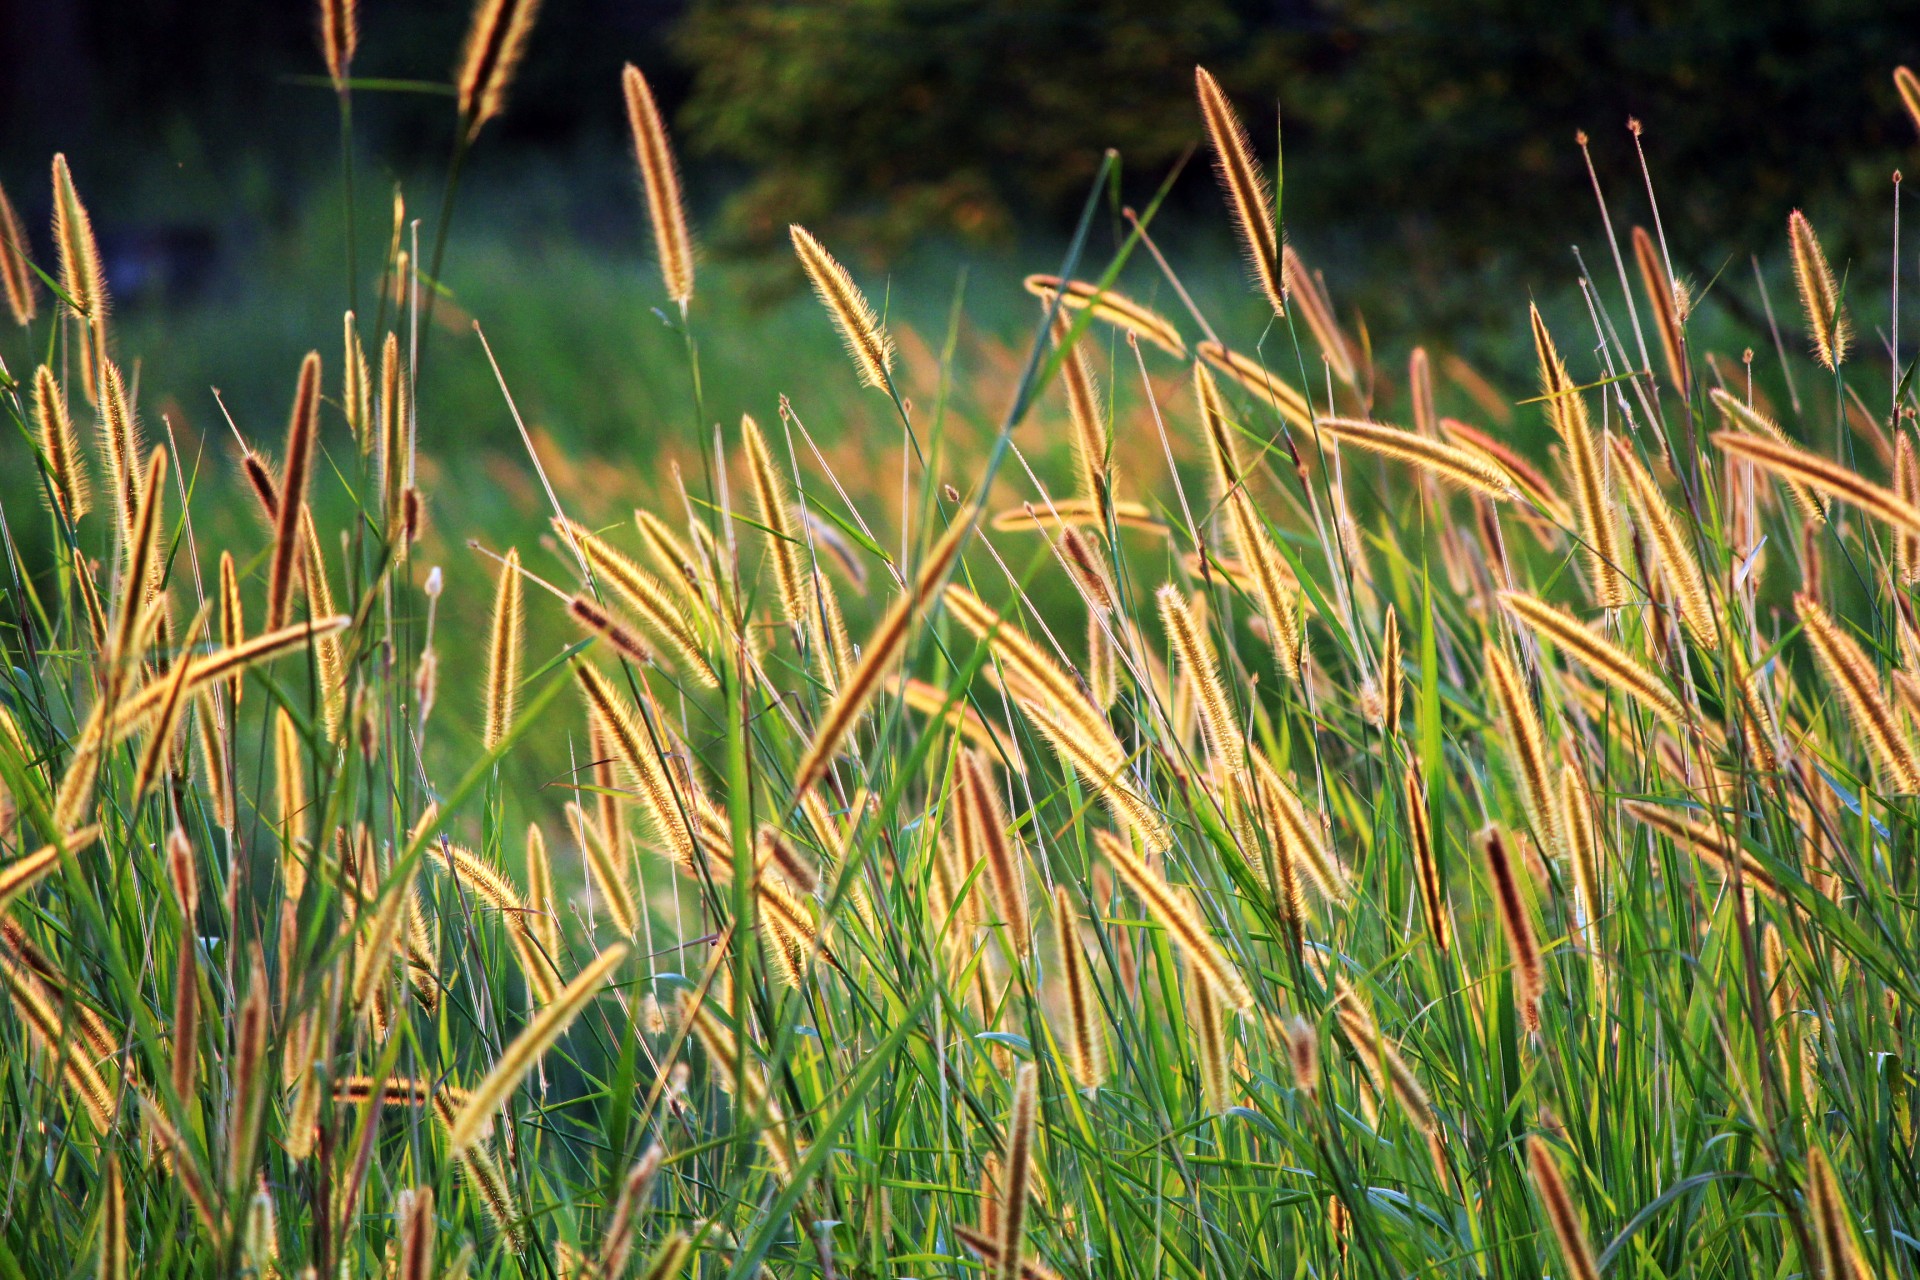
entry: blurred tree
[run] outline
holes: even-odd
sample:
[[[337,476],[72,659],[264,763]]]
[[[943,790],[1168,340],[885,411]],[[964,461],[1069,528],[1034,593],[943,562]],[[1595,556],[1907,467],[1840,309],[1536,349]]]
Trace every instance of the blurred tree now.
[[[1548,255],[1564,264],[1566,242],[1590,229],[1568,218],[1587,181],[1572,135],[1588,128],[1610,194],[1632,222],[1649,217],[1624,121],[1640,116],[1669,234],[1704,254],[1716,246],[1772,244],[1792,204],[1847,201],[1856,212],[1880,208],[1890,169],[1915,142],[1889,82],[1895,64],[1920,59],[1920,0],[1561,0],[1549,9],[1531,0],[886,0],[799,5],[786,0],[693,0],[678,41],[695,77],[682,120],[700,151],[745,164],[751,176],[730,207],[730,238],[774,244],[787,221],[854,224],[866,242],[889,247],[927,229],[991,236],[1029,215],[1070,215],[1104,147],[1119,147],[1136,184],[1156,182],[1166,164],[1199,140],[1191,68],[1204,61],[1236,98],[1263,154],[1272,154],[1272,105],[1286,116],[1288,221],[1408,254],[1415,264]],[[1192,165],[1186,186],[1196,196],[1211,183],[1204,164]]]
[[[753,176],[730,206],[727,233],[752,244],[783,243],[788,222],[856,224],[863,240],[884,250],[930,228],[978,238],[1006,232],[1019,214],[1052,213],[1079,200],[1106,147],[1120,148],[1130,166],[1154,173],[1195,141],[1197,129],[1190,106],[1193,66],[1203,61],[1234,85],[1274,34],[1273,5],[1264,6],[1265,25],[1250,14],[1263,7],[1210,0],[859,0],[819,5],[760,0],[696,0],[679,30],[679,47],[694,69],[694,88],[683,115],[698,150],[747,164]]]

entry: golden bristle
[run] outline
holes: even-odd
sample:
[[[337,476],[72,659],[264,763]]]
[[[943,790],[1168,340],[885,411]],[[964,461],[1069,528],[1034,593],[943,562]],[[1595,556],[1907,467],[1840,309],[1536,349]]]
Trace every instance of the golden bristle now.
[[[65,154],[56,154],[52,160],[53,200],[53,230],[58,256],[61,288],[70,311],[77,314],[85,326],[85,334],[77,348],[83,389],[91,403],[100,401],[100,363],[106,359],[109,302],[103,266],[89,214],[79,198]]]
[[[795,773],[794,794],[804,794],[824,774],[843,741],[905,647],[913,617],[944,580],[971,528],[967,521],[958,519],[932,548],[919,569],[911,591],[901,596],[889,609],[868,640],[859,661],[824,714]]]
[[[287,444],[279,488],[264,626],[270,632],[287,624],[294,580],[299,570],[300,518],[305,506],[318,431],[320,396],[321,361],[318,351],[308,352],[302,363],[288,429]]]
[[[664,757],[665,743],[654,736],[659,723],[658,714],[650,715],[644,725],[601,673],[587,664],[577,662],[573,665],[591,714],[636,785],[639,805],[656,837],[666,845],[671,855],[683,865],[692,865],[694,842],[686,817],[687,798],[682,794]]]
[[[1894,491],[1904,500],[1920,510],[1920,465],[1917,461],[1911,433],[1903,429],[1896,434],[1894,464]],[[1902,529],[1895,534],[1895,564],[1899,583],[1910,585],[1920,581],[1920,531]]]
[[[1208,340],[1197,345],[1196,350],[1201,360],[1279,413],[1286,422],[1300,430],[1310,430],[1313,423],[1312,410],[1306,398],[1294,387],[1281,379],[1262,364],[1215,341]]]
[[[234,1021],[234,1049],[230,1067],[231,1111],[226,1137],[226,1165],[230,1198],[248,1184],[271,1091],[271,1076],[267,1057],[270,1013],[268,998],[269,979],[259,944],[254,943],[246,992]]]
[[[1037,1068],[1031,1063],[1021,1063],[1017,1070],[1013,1086],[1011,1107],[1004,1147],[1004,1188],[997,1214],[1000,1256],[993,1280],[1019,1280],[1021,1259],[1025,1248],[1025,1226],[1031,1188],[1034,1181],[1034,1146],[1039,1106]]]
[[[1920,790],[1920,757],[1884,695],[1876,669],[1860,646],[1810,597],[1801,593],[1793,601],[1804,632],[1824,674],[1839,696],[1855,732],[1866,742],[1881,765],[1890,790],[1909,795]]]
[[[469,142],[477,135],[483,125],[504,110],[506,94],[525,50],[541,0],[477,0],[455,80],[459,113]]]
[[[1648,301],[1653,312],[1664,358],[1673,387],[1679,391],[1687,386],[1685,367],[1684,340],[1678,306],[1677,284],[1667,277],[1653,238],[1644,227],[1636,225],[1632,230],[1631,238],[1634,257]]]
[[[179,733],[190,704],[187,691],[192,665],[185,661],[175,661],[163,680],[167,691],[158,709],[136,772],[132,794],[136,801],[144,797],[171,760]],[[180,641],[181,648],[190,648],[197,642],[204,613],[195,617]]]
[[[595,601],[584,595],[576,595],[568,599],[568,611],[577,622],[612,645],[622,657],[643,665],[651,665],[655,662],[654,654],[645,641],[625,623]]]
[[[1321,281],[1306,266],[1291,245],[1282,249],[1282,277],[1287,296],[1296,306],[1311,330],[1334,377],[1348,387],[1356,387],[1358,373],[1350,343],[1341,331]]]
[[[1730,425],[1746,433],[1765,437],[1782,446],[1792,446],[1793,442],[1771,418],[1750,406],[1724,389],[1715,387],[1709,392],[1710,398]],[[1827,509],[1825,499],[1812,491],[1791,475],[1775,472],[1776,476],[1785,484],[1793,501],[1805,519],[1825,521]]]
[[[1429,1096],[1393,1042],[1378,1025],[1357,991],[1342,978],[1336,978],[1334,985],[1336,994],[1335,1011],[1349,1042],[1360,1057],[1377,1091],[1391,1093],[1411,1123],[1430,1139],[1438,1137],[1439,1120]]]
[[[1839,288],[1827,259],[1809,222],[1799,209],[1790,213],[1788,227],[1793,270],[1815,356],[1826,369],[1835,370],[1845,361],[1852,336],[1851,323],[1843,308]]]
[[[1160,811],[1124,778],[1125,762],[1108,729],[1103,736],[1093,737],[1083,733],[1084,725],[1066,716],[1057,716],[1041,703],[1023,700],[1022,710],[1059,759],[1079,775],[1083,782],[1094,790],[1112,814],[1132,831],[1147,849],[1155,852],[1171,848],[1175,840]]]
[[[1214,77],[1202,67],[1195,67],[1195,84],[1201,112],[1215,158],[1216,173],[1230,208],[1250,271],[1277,317],[1286,313],[1273,195],[1242,123]]]
[[[1752,463],[1768,473],[1854,505],[1862,511],[1901,530],[1920,531],[1920,508],[1891,490],[1868,481],[1852,471],[1796,445],[1742,432],[1723,431],[1712,434],[1711,441],[1725,453]]]
[[[1196,395],[1213,465],[1216,488],[1227,511],[1230,540],[1252,577],[1255,598],[1268,625],[1270,640],[1283,671],[1290,679],[1298,679],[1302,655],[1302,636],[1297,600],[1298,584],[1268,534],[1244,482],[1245,476],[1215,380],[1203,365],[1195,365],[1194,379]]]
[[[306,870],[304,849],[307,845],[307,833],[311,819],[306,781],[306,749],[299,730],[288,711],[283,706],[273,713],[274,767],[276,814],[275,828],[282,848],[282,863],[286,897],[297,902],[304,891]]]
[[[215,826],[230,833],[236,825],[237,814],[235,808],[232,776],[228,766],[229,756],[225,731],[219,713],[210,697],[201,696],[195,722],[205,773],[210,814]]]
[[[1515,970],[1515,992],[1524,1026],[1531,1032],[1539,1031],[1539,1003],[1544,993],[1544,967],[1538,942],[1505,841],[1497,827],[1490,827],[1478,836],[1495,891],[1496,904]]]
[[[717,688],[720,680],[705,652],[703,640],[689,620],[683,599],[670,587],[579,524],[555,516],[554,528],[578,548],[597,584],[610,587],[664,648],[673,654],[678,667],[700,687]]]
[[[1441,418],[1438,423],[1441,433],[1466,450],[1483,455],[1505,474],[1519,492],[1550,521],[1562,527],[1574,526],[1575,518],[1571,510],[1542,473],[1511,447],[1485,432],[1452,418]]]
[[[939,719],[971,745],[1008,764],[1017,772],[1024,772],[1024,761],[1013,744],[966,701],[964,694],[950,696],[948,692],[918,679],[910,679],[903,688],[902,699],[909,708],[923,715]]]
[[[1596,922],[1604,910],[1602,891],[1599,833],[1593,810],[1593,798],[1579,769],[1571,764],[1562,769],[1561,782],[1562,815],[1565,823],[1566,850],[1573,874],[1575,890],[1574,913],[1577,931],[1590,947],[1594,944]]]
[[[645,76],[630,62],[622,71],[622,83],[634,151],[645,191],[656,251],[667,296],[685,311],[694,290],[694,259],[677,165],[665,125]]]
[[[200,691],[215,681],[237,676],[257,663],[263,662],[290,649],[310,644],[319,636],[344,629],[352,620],[343,614],[331,617],[315,619],[257,636],[239,645],[221,649],[205,657],[194,660],[186,688],[189,693]],[[116,744],[146,725],[165,700],[167,687],[163,681],[148,684],[126,698],[114,709],[111,742]]]
[[[1070,526],[1061,530],[1058,541],[1061,556],[1077,589],[1091,613],[1109,613],[1115,608],[1114,594],[1097,544],[1078,529]]]
[[[29,264],[30,243],[14,207],[4,190],[0,187],[0,292],[4,292],[11,313],[16,323],[24,327],[37,316],[37,283]]]
[[[623,1182],[603,1240],[597,1274],[606,1277],[624,1277],[634,1240],[638,1216],[644,1212],[652,1183],[666,1153],[656,1141],[629,1170]],[[678,1280],[676,1271],[670,1280]]]
[[[107,1160],[100,1218],[97,1273],[98,1280],[126,1280],[130,1273],[129,1265],[128,1214],[124,1184],[118,1153],[110,1154]]]
[[[124,541],[130,538],[140,500],[140,459],[146,455],[138,420],[118,366],[106,361],[101,368],[98,395],[100,411],[100,441],[106,461],[106,477],[120,535]]]
[[[1574,511],[1594,604],[1605,609],[1619,608],[1625,601],[1625,584],[1618,567],[1622,563],[1617,525],[1605,482],[1605,453],[1592,425],[1584,398],[1569,376],[1536,306],[1530,306],[1530,319],[1550,421],[1561,439],[1573,474]]]
[[[1693,544],[1649,473],[1622,436],[1613,439],[1618,464],[1627,478],[1627,496],[1646,533],[1669,589],[1673,592],[1681,620],[1703,648],[1713,649],[1719,646],[1719,626]]]
[[[1546,1141],[1534,1135],[1526,1140],[1526,1153],[1531,1179],[1547,1216],[1570,1280],[1600,1280],[1600,1273],[1577,1212]]]
[[[509,1043],[485,1078],[473,1090],[449,1127],[448,1142],[456,1156],[473,1148],[512,1090],[597,993],[628,952],[627,945],[615,942],[598,955]]]
[[[434,1213],[434,1195],[431,1187],[423,1185],[403,1194],[407,1204],[402,1219],[399,1261],[394,1280],[431,1280],[434,1267],[433,1251],[437,1225]]]
[[[1061,383],[1068,407],[1079,497],[1098,506],[1110,492],[1109,457],[1111,443],[1106,417],[1101,407],[1097,382],[1084,352],[1077,342],[1070,342],[1071,316],[1063,307],[1055,314],[1051,333],[1056,348],[1061,350],[1060,365]]]
[[[1013,954],[1024,958],[1030,950],[1031,934],[1026,877],[1020,851],[987,764],[976,752],[962,753],[957,764],[961,803],[969,806],[969,832],[986,867],[1001,925],[1010,937]]]
[[[66,397],[49,366],[42,364],[35,371],[32,409],[36,443],[46,467],[47,495],[53,510],[69,523],[75,522],[91,509],[91,486],[84,459],[80,452]]]
[[[13,900],[52,873],[67,855],[79,852],[90,846],[99,835],[99,826],[88,826],[72,832],[63,838],[4,864],[0,864],[0,915],[4,915]]]
[[[1403,796],[1409,827],[1409,843],[1412,849],[1422,906],[1434,942],[1443,954],[1451,949],[1451,921],[1440,877],[1430,824],[1427,791],[1417,763],[1411,760],[1403,779]]]
[[[630,867],[616,836],[603,830],[578,803],[568,802],[566,806],[566,823],[580,849],[580,857],[588,869],[588,880],[607,909],[607,917],[617,933],[633,937],[639,930],[639,909],[634,902],[634,886],[628,874]]]
[[[1622,808],[1642,824],[1686,851],[1709,862],[1731,880],[1737,864],[1745,885],[1777,898],[1781,895],[1773,874],[1740,847],[1738,840],[1723,833],[1719,826],[1682,816],[1673,806],[1643,801],[1622,801]]]
[[[159,546],[163,499],[163,481],[167,467],[167,451],[162,447],[155,447],[148,459],[144,483],[135,482],[134,488],[141,496],[134,518],[128,529],[125,576],[122,583],[120,607],[108,664],[111,670],[135,657],[142,622],[146,619],[148,587],[152,567],[163,560]]]
[[[1136,335],[1183,361],[1188,358],[1187,349],[1176,328],[1160,315],[1122,295],[1098,285],[1044,274],[1027,275],[1023,283],[1026,290],[1050,304],[1058,297],[1063,308],[1088,311],[1106,323]]]
[[[1653,672],[1649,671],[1619,646],[1569,614],[1531,595],[1511,590],[1499,592],[1500,603],[1519,621],[1569,654],[1606,683],[1635,698],[1669,724],[1678,727],[1686,723],[1686,712],[1680,701]]]
[[[1156,922],[1170,934],[1198,978],[1212,986],[1228,1006],[1241,1012],[1253,1009],[1253,995],[1242,976],[1211,936],[1203,919],[1190,900],[1166,881],[1116,835],[1103,829],[1095,830],[1095,843],[1109,864]]]
[[[343,374],[341,404],[343,416],[362,454],[367,454],[373,441],[373,394],[370,369],[363,344],[356,326],[354,312],[348,311],[343,316]]]
[[[527,888],[525,897],[529,913],[528,928],[547,958],[560,955],[560,936],[553,891],[553,875],[544,836],[539,825],[529,823],[525,847],[526,880]]]
[[[1229,1056],[1225,1017],[1213,988],[1205,980],[1189,983],[1188,1025],[1194,1041],[1201,1087],[1200,1096],[1205,1111],[1212,1114],[1222,1113],[1232,1105]]]
[[[345,656],[338,636],[330,633],[315,638],[316,678],[321,695],[324,723],[329,740],[339,741],[347,707],[347,677]],[[331,616],[335,608],[311,507],[302,507],[300,526],[303,570],[302,579],[308,604],[309,617]]]
[[[1110,711],[1118,695],[1119,660],[1115,647],[1099,614],[1089,609],[1086,670],[1088,690],[1093,705],[1102,712]]]
[[[1326,844],[1326,836],[1316,817],[1310,815],[1300,796],[1262,752],[1250,752],[1256,793],[1269,831],[1286,855],[1287,865],[1306,874],[1321,895],[1334,904],[1346,901],[1351,891],[1350,874]]]
[[[1089,964],[1078,935],[1078,918],[1065,885],[1054,886],[1054,911],[1062,978],[1068,1018],[1067,1039],[1069,1069],[1078,1085],[1087,1089],[1098,1088],[1105,1078],[1107,1070],[1107,1049],[1105,1023],[1100,1017],[1099,999]]]
[[[510,548],[506,554],[500,573],[489,629],[488,661],[484,697],[483,748],[492,752],[505,739],[512,725],[518,692],[525,627],[518,548]]]
[[[1552,854],[1563,848],[1554,787],[1549,770],[1543,732],[1528,689],[1503,648],[1490,642],[1483,650],[1485,674],[1501,719],[1505,720],[1526,810],[1540,847]]]
[[[1472,451],[1434,440],[1415,432],[1369,421],[1343,418],[1321,418],[1319,427],[1334,439],[1407,464],[1472,493],[1499,501],[1518,501],[1522,496],[1506,472]]]
[[[1193,683],[1204,739],[1211,758],[1230,776],[1239,775],[1246,767],[1246,750],[1219,671],[1219,665],[1210,639],[1206,636],[1187,599],[1176,586],[1167,583],[1156,592],[1157,605],[1180,671]]]
[[[740,424],[758,516],[767,530],[769,555],[772,560],[782,613],[789,625],[809,634],[815,612],[808,592],[811,576],[806,563],[806,542],[793,517],[785,481],[775,463],[759,424],[749,415],[743,414]],[[812,643],[824,643],[816,634]]]
[[[1109,513],[1115,526],[1159,534],[1168,533],[1168,526],[1143,503],[1125,500],[1111,500],[1106,504],[1083,498],[1051,498],[1042,503],[1029,502],[993,513],[988,526],[996,532],[1052,532],[1071,527],[1085,527],[1105,532]]]
[[[789,227],[791,241],[810,282],[839,329],[864,385],[885,391],[889,388],[894,342],[844,267],[804,228],[795,223]]]
[[[337,92],[346,93],[350,65],[357,48],[359,37],[357,0],[319,0],[320,47],[329,77]]]
[[[1017,702],[1025,712],[1037,708],[1044,715],[1068,725],[1086,747],[1089,756],[1117,769],[1126,756],[1103,713],[1090,702],[1078,684],[1047,654],[967,589],[954,584],[944,591],[946,610],[977,638],[988,643],[995,660],[1013,685]]]
[[[1892,75],[1896,89],[1916,129],[1920,129],[1920,78],[1908,67],[1903,65],[1896,68]]]
[[[1380,654],[1380,682],[1382,698],[1382,726],[1389,735],[1398,734],[1405,689],[1400,632],[1396,609],[1390,603],[1386,611]]]
[[[1809,1224],[1815,1248],[1810,1274],[1825,1280],[1864,1280],[1874,1274],[1858,1245],[1842,1191],[1829,1159],[1821,1148],[1814,1146],[1809,1150],[1806,1195],[1811,1220]]]

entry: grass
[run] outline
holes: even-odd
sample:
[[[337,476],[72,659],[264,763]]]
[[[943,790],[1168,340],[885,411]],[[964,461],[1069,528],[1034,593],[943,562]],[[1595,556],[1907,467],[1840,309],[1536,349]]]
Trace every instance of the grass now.
[[[313,322],[323,370],[314,479],[266,520],[208,427],[150,471],[161,430],[134,449],[87,433],[90,514],[8,491],[4,682],[0,1274],[671,1276],[1915,1275],[1912,1007],[1920,992],[1913,748],[1920,668],[1911,597],[1920,528],[1910,405],[1874,342],[1827,369],[1789,342],[1795,400],[1763,347],[1752,401],[1825,461],[1715,438],[1754,424],[1713,404],[1715,336],[1683,314],[1667,360],[1643,289],[1644,348],[1616,285],[1592,281],[1592,325],[1543,325],[1542,398],[1493,394],[1486,423],[1538,481],[1377,391],[1389,362],[1354,336],[1240,299],[1188,314],[1128,236],[1110,263],[1087,231],[1115,215],[1097,188],[1061,275],[1118,272],[1195,344],[1207,329],[1295,385],[1318,419],[1390,419],[1415,435],[1290,422],[1236,382],[1127,338],[1093,311],[1062,311],[1093,374],[1099,456],[1071,456],[1066,379],[1043,314],[1021,346],[879,308],[899,351],[868,388],[840,350],[835,319],[883,351],[860,307],[796,303],[757,325],[703,273],[686,320],[634,306],[635,280],[565,258],[547,292],[464,287],[446,301],[482,317],[535,447],[530,457],[458,328],[435,337],[411,474],[406,360],[388,383],[370,324],[371,400],[345,395],[337,327]],[[7,353],[50,351],[75,415],[87,422],[78,321],[43,314]],[[291,632],[267,651],[256,637],[275,559],[303,567]],[[68,492],[30,400],[16,384],[0,394],[43,487]],[[1069,549],[1025,526],[1070,499],[1081,511]],[[277,445],[286,376],[271,419],[250,390],[241,433]],[[524,624],[491,559],[466,542],[522,558]],[[165,342],[119,330],[105,354],[164,362]],[[1346,343],[1356,385],[1329,383],[1320,344]],[[773,466],[748,467],[740,411],[753,412]],[[1825,521],[1807,522],[1779,480],[1825,494]],[[594,550],[547,526],[549,491]]]

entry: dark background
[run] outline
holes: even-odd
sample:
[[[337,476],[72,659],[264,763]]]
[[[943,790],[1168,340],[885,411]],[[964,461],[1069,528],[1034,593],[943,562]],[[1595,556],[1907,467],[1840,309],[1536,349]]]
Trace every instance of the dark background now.
[[[787,221],[805,221],[881,260],[933,235],[993,246],[1068,226],[1104,146],[1121,150],[1128,195],[1143,199],[1198,140],[1190,70],[1204,61],[1233,92],[1264,154],[1273,151],[1276,107],[1286,120],[1286,217],[1338,253],[1367,259],[1362,290],[1378,308],[1413,290],[1428,307],[1471,307],[1457,282],[1484,271],[1565,269],[1586,183],[1572,135],[1584,127],[1628,221],[1644,220],[1625,119],[1643,118],[1667,231],[1684,270],[1703,274],[1778,239],[1789,207],[1808,206],[1836,260],[1885,245],[1889,172],[1916,149],[1889,78],[1895,64],[1920,60],[1920,3],[1915,0],[1701,0],[1697,3],[1374,0],[854,0],[806,5],[735,0],[547,0],[505,118],[491,126],[475,160],[484,180],[530,158],[573,177],[580,194],[567,213],[591,236],[605,202],[629,197],[615,79],[621,62],[639,62],[668,106],[699,193],[709,253],[750,256],[780,242]],[[160,285],[191,286],[202,255],[295,212],[314,186],[337,181],[337,134],[325,89],[297,82],[320,72],[311,5],[190,0],[0,0],[0,176],[33,226],[44,226],[46,156],[67,150],[109,242],[161,238]],[[466,3],[366,1],[356,75],[445,81],[469,18]],[[444,163],[452,111],[444,96],[362,92],[355,97],[359,149],[399,169]],[[1171,212],[1214,211],[1206,165],[1188,164]]]

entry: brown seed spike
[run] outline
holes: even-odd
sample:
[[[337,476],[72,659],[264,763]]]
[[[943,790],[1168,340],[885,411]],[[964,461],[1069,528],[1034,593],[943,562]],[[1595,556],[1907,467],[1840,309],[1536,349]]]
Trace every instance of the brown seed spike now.
[[[108,299],[103,266],[89,215],[79,198],[64,154],[56,154],[52,163],[54,195],[54,236],[58,253],[62,291],[70,301],[70,310],[82,318],[86,326],[85,336],[78,346],[83,388],[90,402],[99,403],[99,365],[106,355]]]
[[[1550,421],[1562,440],[1573,476],[1574,507],[1594,604],[1602,608],[1618,608],[1626,602],[1625,584],[1618,567],[1622,563],[1618,528],[1605,483],[1605,456],[1588,414],[1586,401],[1567,373],[1537,307],[1530,307],[1530,319]]]
[[[1412,846],[1422,905],[1433,940],[1443,954],[1451,949],[1451,921],[1441,882],[1429,817],[1427,789],[1416,762],[1410,761],[1403,782],[1403,794],[1409,826],[1409,841]]]
[[[1685,368],[1684,339],[1677,304],[1676,284],[1668,279],[1652,237],[1645,228],[1637,225],[1632,229],[1632,246],[1636,264],[1656,322],[1664,358],[1674,388],[1683,390],[1687,385]]]
[[[1814,599],[1803,594],[1795,597],[1795,607],[1820,666],[1841,699],[1856,733],[1865,740],[1882,766],[1887,783],[1897,793],[1910,794],[1920,790],[1920,758],[1883,693],[1874,665],[1862,649]]]
[[[1570,1280],[1599,1280],[1600,1273],[1576,1210],[1548,1147],[1542,1138],[1536,1136],[1527,1139],[1526,1150],[1530,1174],[1541,1203],[1545,1210]]]
[[[1763,436],[1723,430],[1710,437],[1718,448],[1788,482],[1846,501],[1899,530],[1920,531],[1920,509],[1893,491],[1864,479],[1854,472],[1800,447]]]
[[[1282,250],[1283,279],[1288,295],[1298,307],[1312,332],[1334,377],[1349,387],[1355,386],[1358,376],[1350,344],[1338,325],[1331,303],[1318,277],[1309,271],[1295,250],[1289,245]]]
[[[1910,68],[1904,65],[1896,68],[1893,74],[1893,79],[1898,93],[1916,129],[1920,131],[1920,80]]]
[[[794,793],[802,796],[824,775],[840,745],[906,645],[912,619],[930,595],[941,586],[971,528],[968,520],[956,520],[931,550],[921,566],[910,591],[894,602],[869,638],[860,660],[826,711],[795,774]]]
[[[1276,315],[1285,316],[1286,306],[1271,192],[1241,121],[1213,76],[1200,66],[1195,68],[1196,89],[1204,123],[1213,149],[1218,177],[1231,209],[1252,274]]]
[[[863,384],[881,391],[889,389],[893,364],[893,340],[849,274],[806,228],[796,223],[786,229],[809,280],[838,327]]]
[[[1543,731],[1526,686],[1503,648],[1490,642],[1484,649],[1484,668],[1494,703],[1507,728],[1525,806],[1538,844],[1552,855],[1561,848],[1560,826],[1554,786],[1549,770]]]
[[[359,37],[357,0],[319,0],[320,47],[327,70],[336,92],[346,93],[350,64],[357,48]]]
[[[1493,886],[1502,926],[1515,967],[1515,987],[1523,1023],[1531,1033],[1539,1030],[1539,1003],[1544,993],[1544,968],[1539,947],[1513,865],[1504,840],[1497,828],[1489,828],[1479,836]]]
[[[524,644],[524,619],[518,550],[514,547],[507,552],[501,571],[491,621],[484,708],[483,747],[491,752],[504,740],[512,724],[520,677],[521,655]]]
[[[1039,1100],[1036,1067],[1030,1063],[1021,1063],[1016,1075],[1005,1147],[1006,1182],[998,1215],[1000,1259],[993,1280],[1019,1280],[1029,1196],[1033,1178],[1033,1152]]]
[[[1031,932],[1026,878],[1017,842],[1009,829],[1008,820],[986,762],[975,752],[965,752],[958,763],[965,781],[964,800],[970,806],[969,829],[984,857],[1001,924],[1009,936],[1013,953],[1023,958],[1029,953]]]
[[[466,139],[470,142],[485,124],[504,109],[506,95],[526,47],[542,0],[477,0],[455,81],[459,112],[466,129]]]
[[[42,364],[36,369],[34,377],[33,414],[36,441],[46,468],[49,500],[55,511],[70,523],[76,522],[91,509],[91,487],[84,459],[80,452],[66,397],[49,366]]]
[[[622,81],[631,135],[648,205],[655,246],[667,295],[685,311],[694,290],[694,260],[677,166],[664,121],[658,109],[647,79],[631,62],[623,68]]]
[[[309,352],[302,362],[290,420],[275,523],[275,540],[270,564],[268,593],[264,627],[270,632],[287,624],[294,580],[298,572],[301,540],[300,516],[305,506],[318,432],[321,366],[319,352]]]
[[[11,313],[16,323],[23,326],[31,322],[37,314],[37,284],[28,264],[30,244],[15,209],[4,190],[0,187],[0,292],[4,292]]]
[[[1065,885],[1055,885],[1055,923],[1068,1016],[1068,1064],[1074,1079],[1084,1088],[1097,1088],[1105,1079],[1107,1068],[1107,1047],[1104,1021],[1100,1020],[1098,997],[1089,965],[1078,935],[1078,918]]]
[[[1187,358],[1187,349],[1177,330],[1165,318],[1124,296],[1091,283],[1036,273],[1025,278],[1023,284],[1027,291],[1050,305],[1057,297],[1064,308],[1086,310],[1106,323],[1134,334],[1183,361]]]
[[[1107,420],[1100,404],[1098,385],[1085,354],[1077,342],[1069,343],[1072,323],[1068,309],[1062,307],[1055,314],[1052,329],[1052,339],[1056,347],[1062,349],[1060,369],[1062,387],[1068,404],[1073,450],[1080,496],[1099,507],[1110,493],[1109,456],[1111,444]]]
[[[1851,339],[1851,323],[1843,308],[1839,288],[1827,259],[1809,222],[1800,210],[1796,209],[1790,214],[1788,228],[1793,268],[1814,353],[1821,364],[1829,370],[1835,370],[1845,361]]]

